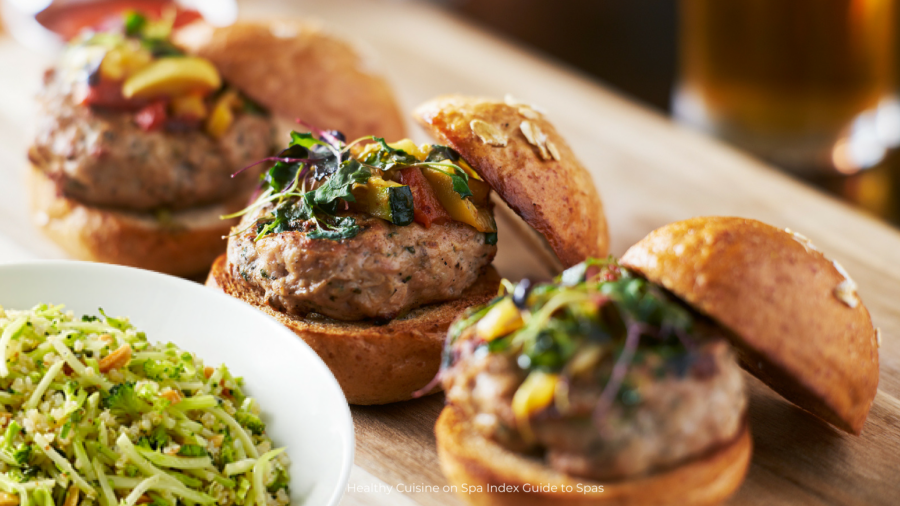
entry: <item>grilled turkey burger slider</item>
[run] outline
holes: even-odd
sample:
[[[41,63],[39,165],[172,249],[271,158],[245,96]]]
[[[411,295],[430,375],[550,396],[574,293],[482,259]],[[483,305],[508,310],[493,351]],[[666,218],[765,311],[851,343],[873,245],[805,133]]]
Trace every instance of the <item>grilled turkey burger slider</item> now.
[[[255,51],[255,63],[250,69],[241,54],[219,41],[269,29],[269,23],[243,23],[215,29],[201,23],[172,32],[172,19],[151,20],[137,13],[128,13],[119,27],[100,33],[87,33],[70,43],[55,67],[46,72],[38,101],[39,109],[36,134],[28,152],[35,222],[71,255],[82,259],[129,265],[180,275],[204,274],[215,257],[225,249],[224,237],[233,223],[220,221],[219,216],[244,208],[259,172],[252,169],[232,178],[241,168],[273,152],[273,115],[305,112],[329,128],[402,136],[402,122],[384,81],[359,71],[359,59],[348,45],[303,24],[279,22],[279,26],[291,26],[291,34],[245,41],[244,51]],[[357,116],[297,99],[298,92],[320,95],[325,87],[366,114]],[[257,99],[276,87],[292,83],[295,91],[274,103]],[[378,123],[360,122],[360,117],[375,113],[383,119]]]
[[[482,487],[482,492],[464,496],[474,505],[565,504],[569,505],[646,504],[717,505],[736,490],[742,481],[751,457],[751,441],[746,420],[747,403],[739,362],[792,402],[847,432],[859,434],[875,395],[878,381],[877,333],[845,270],[827,259],[801,236],[750,219],[713,217],[683,221],[660,228],[627,251],[620,261],[591,259],[564,272],[554,283],[538,284],[523,281],[486,306],[472,309],[450,328],[442,376],[448,404],[437,421],[436,436],[442,469],[452,484]],[[487,485],[517,486],[519,493],[491,493]]]
[[[279,161],[267,174],[263,191],[230,235],[227,257],[218,259],[207,282],[271,314],[302,337],[332,369],[351,404],[376,404],[405,400],[435,377],[439,367],[443,340],[450,323],[469,306],[486,303],[498,293],[499,277],[490,265],[496,253],[497,233],[490,196],[493,187],[532,226],[543,232],[565,266],[607,250],[606,225],[601,203],[589,175],[546,119],[529,107],[473,98],[443,97],[421,105],[416,116],[443,144],[417,146],[409,140],[389,143],[377,138],[346,140],[336,132],[320,132],[318,137],[294,133],[290,146],[279,154]]]

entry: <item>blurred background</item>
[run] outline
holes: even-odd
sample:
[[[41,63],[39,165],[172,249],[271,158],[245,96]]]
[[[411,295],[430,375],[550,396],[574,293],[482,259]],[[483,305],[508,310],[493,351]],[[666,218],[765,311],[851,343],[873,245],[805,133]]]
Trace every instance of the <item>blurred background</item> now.
[[[895,75],[900,63],[896,31],[899,14],[892,0],[434,0],[464,17],[572,65],[637,100],[752,153],[778,167],[891,222],[900,226],[900,116]]]
[[[396,0],[431,2],[504,37],[570,65],[682,123],[711,134],[896,225],[900,225],[900,105],[897,99],[898,41],[895,34],[900,14],[893,0]],[[76,32],[81,25],[95,23],[111,9],[138,5],[145,10],[159,9],[166,0],[0,0],[5,25],[20,41],[37,48],[47,43],[37,34],[46,27],[66,36]],[[190,17],[195,10],[212,22],[226,23],[237,15],[235,0],[178,0]]]

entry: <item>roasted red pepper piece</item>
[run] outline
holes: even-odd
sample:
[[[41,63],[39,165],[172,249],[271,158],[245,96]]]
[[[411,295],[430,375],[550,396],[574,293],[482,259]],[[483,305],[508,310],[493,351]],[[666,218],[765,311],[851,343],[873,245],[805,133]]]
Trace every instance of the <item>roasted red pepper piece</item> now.
[[[413,197],[414,211],[414,221],[423,225],[427,228],[433,223],[447,223],[451,221],[449,213],[442,207],[429,183],[418,167],[410,167],[399,171],[399,175],[398,179],[401,184],[409,186]]]
[[[161,129],[165,124],[167,117],[167,104],[165,100],[161,100],[152,103],[137,112],[134,119],[137,125],[143,130],[149,132]]]
[[[138,99],[126,99],[122,94],[122,81],[109,81],[101,79],[97,83],[89,86],[81,105],[111,109],[131,111],[135,111],[147,106],[147,101]]]

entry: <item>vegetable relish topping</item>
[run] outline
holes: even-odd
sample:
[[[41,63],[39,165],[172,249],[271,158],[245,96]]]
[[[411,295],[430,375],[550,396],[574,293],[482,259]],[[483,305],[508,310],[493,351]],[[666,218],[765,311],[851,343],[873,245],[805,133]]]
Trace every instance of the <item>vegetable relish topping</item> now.
[[[81,70],[81,79],[85,87],[81,104],[97,109],[133,112],[135,123],[146,131],[166,130],[181,131],[201,129],[214,138],[220,138],[234,122],[234,114],[239,111],[260,112],[260,108],[223,83],[218,71],[211,62],[205,59],[185,55],[169,41],[176,12],[171,10],[160,19],[153,21],[136,12],[126,13],[119,29],[99,33],[87,32],[74,41],[66,51],[64,62],[70,67]]]
[[[368,136],[347,143],[343,135],[335,131],[316,131],[316,134],[292,132],[290,145],[277,156],[257,162],[276,161],[263,177],[262,194],[249,208],[223,219],[255,212],[269,205],[272,209],[254,222],[258,240],[269,234],[304,230],[310,238],[338,240],[355,237],[360,230],[355,219],[346,212],[364,213],[404,227],[416,221],[426,227],[454,220],[465,223],[486,234],[486,243],[496,244],[496,227],[489,205],[490,188],[452,148],[438,145],[416,145],[408,139],[389,144],[382,138]]]
[[[130,506],[136,504],[171,506],[178,504],[233,505],[288,505],[288,459],[281,449],[273,449],[259,415],[258,402],[242,393],[242,379],[233,377],[224,365],[216,369],[205,366],[199,358],[172,345],[152,344],[125,319],[87,316],[77,319],[61,306],[40,305],[29,311],[0,310],[0,394],[2,433],[0,440],[0,490],[6,504]]]
[[[474,310],[451,326],[445,356],[444,368],[451,367],[459,356],[459,346],[474,346],[477,353],[498,353],[513,357],[526,377],[513,396],[512,407],[519,424],[527,431],[528,419],[551,406],[564,413],[568,402],[569,387],[576,382],[598,381],[604,386],[594,413],[595,419],[602,418],[614,402],[620,402],[626,406],[640,404],[639,384],[648,378],[659,378],[672,373],[683,375],[693,358],[691,352],[699,343],[696,328],[700,322],[682,305],[662,289],[635,275],[610,258],[606,260],[590,259],[567,270],[551,284],[533,284],[527,279],[516,285],[504,280],[501,295],[486,307]]]

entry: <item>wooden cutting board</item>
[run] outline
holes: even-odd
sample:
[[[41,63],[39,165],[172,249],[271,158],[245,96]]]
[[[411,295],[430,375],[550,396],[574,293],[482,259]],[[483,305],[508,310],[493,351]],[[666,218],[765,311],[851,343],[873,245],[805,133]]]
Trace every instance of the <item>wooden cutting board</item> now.
[[[242,3],[242,16],[291,15],[320,17],[338,33],[358,42],[372,64],[390,76],[404,111],[435,95],[454,92],[500,97],[507,93],[542,107],[591,172],[604,199],[612,237],[613,253],[619,254],[651,230],[666,223],[698,215],[736,215],[754,218],[803,233],[851,272],[882,336],[880,390],[861,437],[842,434],[781,399],[752,377],[747,376],[755,453],[747,479],[729,505],[825,504],[900,505],[900,232],[821,194],[720,143],[680,127],[569,70],[483,32],[439,10],[413,2],[316,0],[301,3],[267,1]],[[458,497],[442,491],[445,482],[437,463],[432,428],[444,400],[440,395],[390,406],[352,408],[357,430],[357,460],[343,505],[463,505]],[[27,129],[31,115],[30,97],[37,88],[46,60],[0,37],[0,261],[63,257],[62,253],[30,227],[22,181]],[[500,255],[496,263],[502,274],[511,278],[548,276],[552,269],[542,256],[521,244],[512,224],[501,223]],[[424,142],[425,134],[410,124],[411,137]]]

